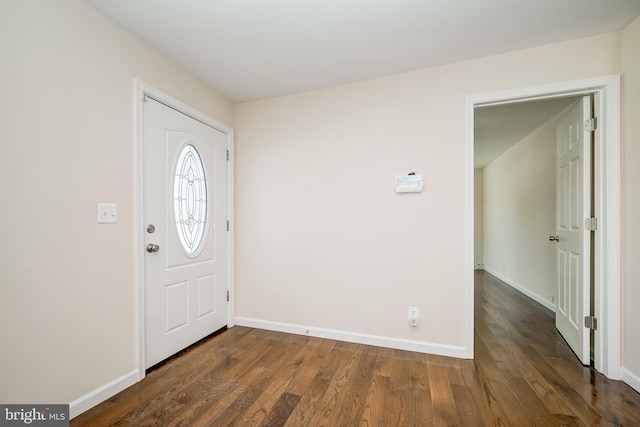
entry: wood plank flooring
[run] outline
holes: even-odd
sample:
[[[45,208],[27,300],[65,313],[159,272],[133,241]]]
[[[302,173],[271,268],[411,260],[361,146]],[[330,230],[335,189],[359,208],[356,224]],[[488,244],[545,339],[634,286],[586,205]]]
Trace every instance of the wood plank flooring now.
[[[465,360],[240,327],[234,327],[194,347],[152,372],[142,381],[71,421],[71,426],[381,426],[640,426],[640,394],[622,382],[608,380],[591,368],[582,366],[555,329],[553,313],[486,273],[477,272],[475,290],[475,360]]]

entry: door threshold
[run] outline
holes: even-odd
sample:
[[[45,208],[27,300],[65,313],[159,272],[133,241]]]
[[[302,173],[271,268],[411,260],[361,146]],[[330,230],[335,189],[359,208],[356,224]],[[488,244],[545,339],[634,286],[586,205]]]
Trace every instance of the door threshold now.
[[[226,325],[221,328],[206,336],[185,348],[181,350],[174,354],[150,367],[145,370],[145,375],[148,375],[152,372],[160,368],[166,364],[190,351],[196,347],[212,338],[221,334],[227,330],[227,326]]]

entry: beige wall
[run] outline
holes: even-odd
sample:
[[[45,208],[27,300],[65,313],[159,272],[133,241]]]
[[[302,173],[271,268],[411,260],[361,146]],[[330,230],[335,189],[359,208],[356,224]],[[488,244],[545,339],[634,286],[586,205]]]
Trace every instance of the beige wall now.
[[[484,184],[483,180],[484,169],[476,168],[474,171],[474,267],[481,270],[484,263]]]
[[[466,196],[471,190],[466,187],[465,102],[467,95],[619,73],[619,34],[609,34],[434,68],[329,89],[237,105],[236,112],[237,158],[236,239],[236,314],[241,317],[375,335],[442,346],[465,347],[469,315],[465,274],[473,260],[465,260],[465,246],[468,241],[465,226]],[[398,195],[393,192],[394,176],[413,171],[425,176],[425,188],[421,194]],[[420,307],[421,323],[417,329],[408,327],[406,315],[408,305]]]
[[[68,403],[136,369],[137,334],[134,259],[134,142],[133,79],[137,77],[226,124],[233,127],[233,105],[167,59],[78,0],[4,0],[0,6],[0,151],[1,239],[0,248],[0,403]],[[116,225],[96,225],[96,202],[117,202],[120,219]]]
[[[640,264],[639,260],[640,248],[640,192],[639,188],[640,178],[640,18],[638,18],[623,31],[621,40],[623,64],[623,130],[623,232],[623,295],[623,314],[622,318],[623,330],[623,343],[622,356],[626,374],[632,376],[636,389],[640,391],[640,311],[638,307],[640,300]]]
[[[485,269],[523,292],[549,308],[554,308],[555,284],[555,245],[548,240],[548,236],[556,233],[556,179],[555,163],[556,129],[573,105],[541,126],[484,168],[484,251]]]

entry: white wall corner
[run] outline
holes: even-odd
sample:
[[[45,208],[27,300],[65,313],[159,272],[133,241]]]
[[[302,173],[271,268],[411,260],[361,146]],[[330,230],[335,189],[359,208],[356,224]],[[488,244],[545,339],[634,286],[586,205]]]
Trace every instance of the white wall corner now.
[[[70,403],[70,418],[72,419],[108,399],[123,390],[138,382],[138,370],[136,369],[84,395]]]
[[[514,281],[506,277],[501,275],[495,271],[485,266],[484,270],[507,284],[520,292],[555,313],[556,309],[555,304]]]
[[[402,339],[373,335],[299,325],[242,317],[236,317],[235,322],[237,326],[241,326],[267,330],[341,341],[389,348],[452,357],[469,359],[474,356],[464,346],[454,346]]]
[[[626,368],[623,367],[621,370],[622,370],[622,380],[627,384],[638,392],[640,393],[640,375],[635,374]]]

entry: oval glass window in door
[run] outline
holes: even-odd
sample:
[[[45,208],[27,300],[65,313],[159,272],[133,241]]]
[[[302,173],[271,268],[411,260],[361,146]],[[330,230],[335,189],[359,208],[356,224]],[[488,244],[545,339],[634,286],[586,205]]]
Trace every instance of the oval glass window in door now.
[[[180,152],[176,165],[173,193],[174,205],[174,210],[177,232],[182,245],[187,254],[192,255],[197,254],[204,243],[207,221],[208,202],[207,197],[207,185],[203,162],[195,146],[188,144]]]

